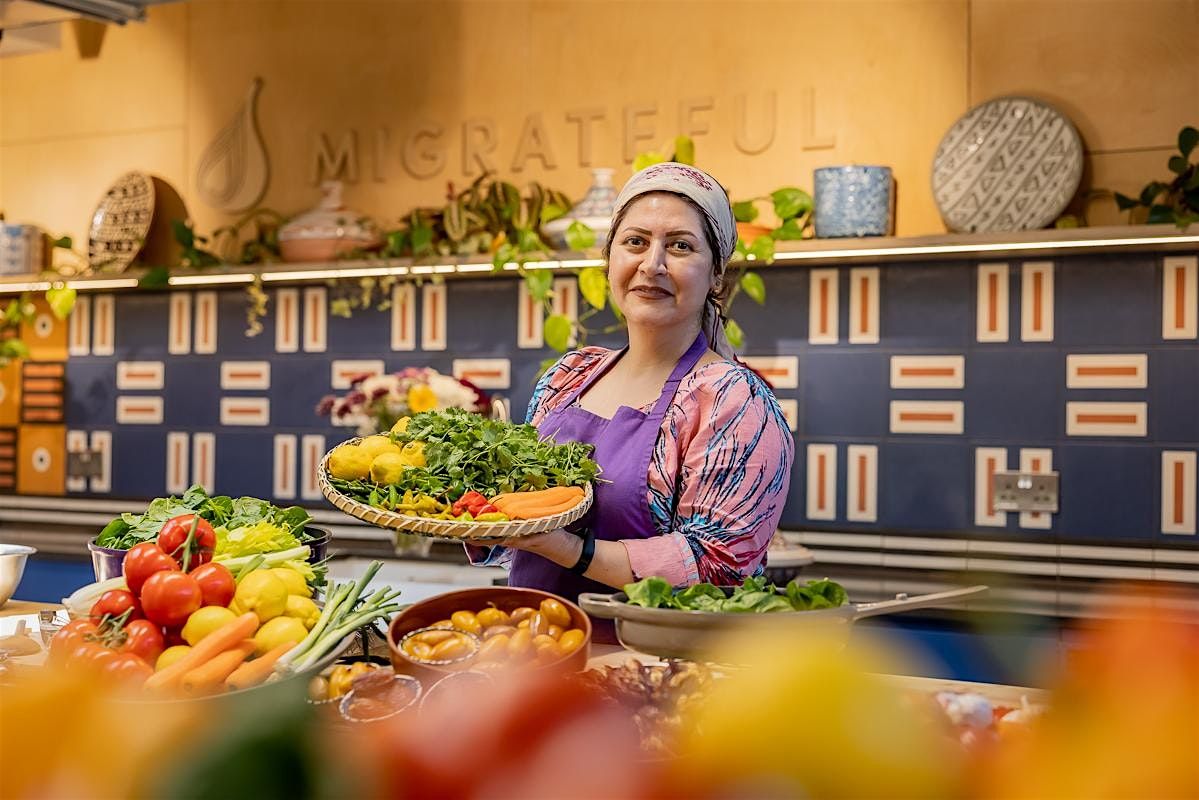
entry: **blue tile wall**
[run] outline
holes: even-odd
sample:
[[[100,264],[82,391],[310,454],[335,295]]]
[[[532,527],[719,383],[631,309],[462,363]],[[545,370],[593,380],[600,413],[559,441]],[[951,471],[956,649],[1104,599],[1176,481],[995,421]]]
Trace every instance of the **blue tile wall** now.
[[[744,329],[748,356],[795,356],[799,366],[799,388],[776,390],[779,398],[798,402],[797,456],[783,527],[938,532],[948,535],[1018,535],[1031,540],[1083,542],[1151,542],[1195,548],[1199,537],[1161,534],[1161,452],[1165,449],[1199,450],[1199,342],[1162,339],[1162,255],[1078,255],[1054,259],[1054,339],[1049,342],[1021,342],[1020,260],[1009,260],[1009,340],[997,343],[976,342],[977,262],[889,263],[880,268],[879,344],[850,344],[850,267],[838,268],[839,344],[815,346],[808,341],[810,272],[806,268],[777,266],[761,270],[769,295],[763,308],[741,294],[730,311]],[[245,300],[241,290],[218,291],[218,354],[168,355],[169,293],[129,293],[116,295],[116,355],[71,357],[68,367],[67,428],[114,431],[112,497],[149,497],[163,494],[166,435],[171,431],[215,433],[217,491],[272,496],[274,434],[322,434],[330,445],[347,433],[313,414],[317,402],[330,392],[331,362],[340,359],[382,359],[388,370],[425,365],[450,373],[454,357],[511,359],[511,385],[506,391],[516,418],[522,420],[540,364],[552,351],[516,347],[518,284],[512,279],[486,278],[447,281],[447,348],[443,351],[391,352],[391,314],[360,310],[348,319],[329,316],[325,352],[276,353],[274,302],[257,337],[244,336]],[[1014,513],[999,527],[975,526],[975,451],[977,447],[1005,447],[1010,468],[1018,467],[1020,447],[1050,448],[1061,479],[1061,508],[1049,530],[1022,529]],[[1148,402],[1148,436],[1132,438],[1066,436],[1066,402],[1085,400]],[[1148,357],[1148,389],[1066,389],[1066,356],[1081,354],[1145,353]],[[889,402],[903,399],[964,401],[965,423],[962,435],[897,434],[890,431]],[[894,355],[964,355],[965,389],[891,389],[890,362]],[[835,444],[838,453],[837,514],[833,521],[807,519],[806,444]],[[854,444],[877,445],[877,522],[847,520],[847,447]],[[220,391],[220,363],[225,360],[265,360],[272,364],[269,391]],[[270,398],[270,426],[221,427],[218,407],[220,395]],[[165,362],[165,388],[157,392],[117,392],[116,361],[149,360]],[[115,406],[117,394],[154,394],[164,398],[165,418],[161,425],[116,425]],[[620,334],[593,336],[590,343],[617,347]],[[607,311],[592,320],[595,329],[613,320]]]

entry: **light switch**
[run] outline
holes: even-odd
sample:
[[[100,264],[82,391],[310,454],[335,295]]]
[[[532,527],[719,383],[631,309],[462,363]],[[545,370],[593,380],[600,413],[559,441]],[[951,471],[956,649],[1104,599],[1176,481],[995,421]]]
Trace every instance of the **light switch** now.
[[[994,508],[999,511],[1034,511],[1056,513],[1059,509],[1058,499],[1059,491],[1059,473],[995,472],[992,479],[992,485]]]

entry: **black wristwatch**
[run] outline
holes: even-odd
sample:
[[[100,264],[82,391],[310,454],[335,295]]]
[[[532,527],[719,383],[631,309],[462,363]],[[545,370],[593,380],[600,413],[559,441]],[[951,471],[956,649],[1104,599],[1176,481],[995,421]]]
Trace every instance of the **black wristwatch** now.
[[[595,537],[589,529],[582,532],[583,540],[583,545],[578,561],[569,569],[573,572],[580,575],[584,575],[590,566],[594,555],[595,547]]]

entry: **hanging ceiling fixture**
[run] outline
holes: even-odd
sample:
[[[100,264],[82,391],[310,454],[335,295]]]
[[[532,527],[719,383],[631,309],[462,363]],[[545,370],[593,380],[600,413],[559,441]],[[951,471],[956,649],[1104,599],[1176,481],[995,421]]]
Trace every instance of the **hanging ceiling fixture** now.
[[[12,29],[59,22],[74,18],[81,17],[95,21],[123,25],[129,21],[145,21],[147,6],[170,2],[174,0],[0,0],[0,29]]]

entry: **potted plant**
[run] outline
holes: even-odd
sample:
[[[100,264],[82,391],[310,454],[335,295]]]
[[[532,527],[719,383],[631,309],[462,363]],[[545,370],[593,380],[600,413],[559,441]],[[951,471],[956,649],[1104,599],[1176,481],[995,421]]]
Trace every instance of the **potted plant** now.
[[[1178,152],[1168,159],[1167,166],[1174,176],[1169,182],[1153,181],[1145,186],[1138,197],[1132,198],[1117,192],[1113,195],[1120,211],[1130,211],[1130,219],[1144,215],[1144,221],[1150,224],[1174,222],[1180,229],[1199,221],[1199,165],[1189,159],[1199,143],[1199,130],[1187,125],[1178,134]]]

